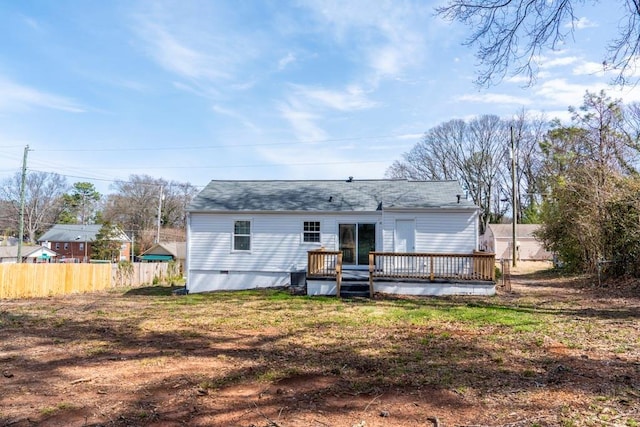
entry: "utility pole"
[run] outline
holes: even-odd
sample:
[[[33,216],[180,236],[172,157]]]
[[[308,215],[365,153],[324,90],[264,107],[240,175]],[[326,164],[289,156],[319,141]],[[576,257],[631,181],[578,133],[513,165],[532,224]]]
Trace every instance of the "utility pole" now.
[[[512,266],[515,267],[517,266],[517,198],[516,175],[516,154],[515,145],[513,125],[510,129],[511,143],[511,152],[512,186],[512,214],[513,218],[512,223]]]
[[[22,246],[24,235],[24,219],[25,197],[26,176],[27,164],[27,157],[29,149],[29,145],[26,145],[24,151],[21,180],[20,197],[19,229],[18,243],[17,254],[17,263],[22,263]]]
[[[162,201],[164,197],[163,192],[163,187],[161,184],[160,189],[157,217],[157,229],[156,244],[159,243],[160,239],[161,216],[162,206]]]

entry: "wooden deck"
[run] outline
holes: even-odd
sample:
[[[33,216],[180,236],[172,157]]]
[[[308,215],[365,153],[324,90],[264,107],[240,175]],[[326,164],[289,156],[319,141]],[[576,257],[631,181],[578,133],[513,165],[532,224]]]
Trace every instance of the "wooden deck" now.
[[[342,254],[338,251],[317,250],[308,252],[308,260],[307,279],[315,279],[336,280],[336,293],[339,297],[342,281],[368,281],[370,297],[373,297],[375,282],[411,282],[417,286],[439,282],[461,284],[483,282],[495,282],[495,254],[491,253],[475,252],[471,254],[410,253],[370,252],[369,257],[369,263],[368,270],[344,270],[342,263]]]

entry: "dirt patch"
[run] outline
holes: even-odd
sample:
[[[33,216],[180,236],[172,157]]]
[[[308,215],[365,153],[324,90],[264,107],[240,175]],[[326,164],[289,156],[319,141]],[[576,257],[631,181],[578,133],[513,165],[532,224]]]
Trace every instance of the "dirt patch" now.
[[[240,426],[244,427],[357,426],[635,426],[640,424],[640,339],[638,335],[640,299],[636,293],[594,287],[589,278],[566,278],[529,269],[515,273],[512,293],[489,298],[382,298],[371,301],[341,301],[330,298],[291,297],[281,292],[248,292],[175,297],[161,292],[106,293],[42,299],[0,301],[0,426]]]

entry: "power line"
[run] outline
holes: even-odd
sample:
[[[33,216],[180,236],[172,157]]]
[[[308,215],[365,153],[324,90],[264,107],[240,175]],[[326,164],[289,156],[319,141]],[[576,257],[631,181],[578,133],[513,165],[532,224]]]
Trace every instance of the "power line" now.
[[[285,167],[298,166],[311,166],[357,164],[379,164],[388,163],[388,160],[372,160],[370,161],[353,161],[331,162],[311,162],[289,163],[252,164],[242,165],[229,165],[207,166],[151,166],[147,167],[139,166],[135,168],[131,167],[97,168],[104,170],[116,170],[149,169],[151,170],[160,169],[164,170],[169,169],[222,169],[245,168]],[[119,183],[119,182],[153,186],[157,186],[160,184],[143,183],[139,183],[125,179],[114,179],[98,178],[86,176],[67,174],[42,170],[29,169],[36,172],[55,174],[69,178],[82,179],[104,182]],[[190,184],[194,187],[199,188],[203,188],[207,185],[198,185]]]
[[[389,160],[371,160],[369,161],[353,161],[331,162],[312,162],[290,163],[251,164],[243,165],[229,165],[207,166],[195,166],[191,165],[179,166],[170,166],[166,165],[162,166],[137,166],[137,168],[152,169],[222,169],[245,168],[272,167],[299,166],[311,166],[332,165],[355,164],[387,163]],[[103,167],[97,168],[103,170],[132,170],[131,166],[127,167]]]
[[[363,140],[384,139],[397,138],[411,136],[415,134],[398,134],[396,135],[385,135],[373,137],[369,136],[343,138],[282,142],[223,145],[180,146],[166,147],[134,147],[112,148],[79,148],[57,149],[39,149],[36,151],[45,152],[115,152],[138,151],[173,151],[196,150],[210,150],[224,148],[246,148],[291,145],[310,145],[320,143],[354,141]]]

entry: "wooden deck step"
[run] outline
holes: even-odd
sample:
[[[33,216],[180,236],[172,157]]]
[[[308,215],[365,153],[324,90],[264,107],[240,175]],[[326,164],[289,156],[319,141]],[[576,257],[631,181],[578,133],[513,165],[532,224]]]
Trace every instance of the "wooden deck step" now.
[[[348,298],[359,297],[369,298],[370,294],[368,281],[343,281],[340,288],[340,297],[344,298]]]

